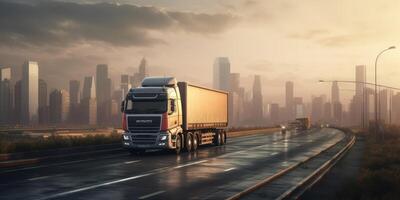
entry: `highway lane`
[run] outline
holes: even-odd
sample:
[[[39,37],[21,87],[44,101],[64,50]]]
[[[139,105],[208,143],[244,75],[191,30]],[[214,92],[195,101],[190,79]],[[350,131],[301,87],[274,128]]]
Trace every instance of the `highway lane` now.
[[[185,153],[179,156],[157,152],[148,153],[141,156],[130,156],[126,153],[80,161],[66,161],[66,163],[47,164],[12,170],[0,171],[0,199],[136,199],[220,199],[228,197],[234,193],[249,186],[259,179],[272,174],[280,169],[326,148],[345,136],[342,132],[332,129],[324,129],[315,133],[307,134],[289,133],[285,135],[278,133],[263,135],[249,136],[230,139],[227,146],[202,148],[196,153]]]

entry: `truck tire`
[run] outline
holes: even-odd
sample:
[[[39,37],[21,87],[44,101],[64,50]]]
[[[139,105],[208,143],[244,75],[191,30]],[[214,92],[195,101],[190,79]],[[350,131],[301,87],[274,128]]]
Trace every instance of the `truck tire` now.
[[[224,145],[226,144],[226,131],[221,131],[221,144]]]
[[[193,138],[191,133],[188,133],[185,139],[185,148],[187,152],[191,152],[192,150],[193,145],[192,141],[193,143],[192,138]]]
[[[217,147],[218,146],[222,145],[221,140],[222,142],[222,132],[218,130],[217,130],[215,135],[214,138],[214,143]]]
[[[192,145],[192,150],[195,151],[197,150],[198,146],[198,135],[197,134],[193,134]]]
[[[176,138],[175,152],[177,155],[181,153],[180,152],[182,148],[182,143],[181,136],[179,133],[176,137]]]

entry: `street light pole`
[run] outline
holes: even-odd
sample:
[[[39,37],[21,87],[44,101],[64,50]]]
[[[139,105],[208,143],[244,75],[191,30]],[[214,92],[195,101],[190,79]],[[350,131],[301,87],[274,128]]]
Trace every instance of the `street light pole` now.
[[[375,61],[375,96],[374,94],[375,100],[375,118],[375,135],[378,135],[378,124],[379,126],[378,117],[378,97],[377,88],[378,84],[377,79],[377,64],[379,56],[383,54],[386,51],[393,49],[395,49],[395,46],[392,46],[386,49],[385,49],[378,54]],[[382,133],[382,140],[383,138],[383,131]]]

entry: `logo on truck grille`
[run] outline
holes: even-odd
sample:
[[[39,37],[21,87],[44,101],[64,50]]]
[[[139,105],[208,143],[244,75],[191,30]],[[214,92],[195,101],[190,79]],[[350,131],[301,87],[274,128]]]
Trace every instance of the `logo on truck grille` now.
[[[151,123],[154,121],[150,120],[136,120],[136,123]]]

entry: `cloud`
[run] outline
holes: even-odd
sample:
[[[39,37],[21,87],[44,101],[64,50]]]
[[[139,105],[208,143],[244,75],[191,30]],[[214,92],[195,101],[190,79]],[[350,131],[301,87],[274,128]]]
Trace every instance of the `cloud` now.
[[[175,12],[163,10],[155,7],[151,7],[130,5],[120,5],[103,3],[95,4],[81,4],[68,2],[40,1],[36,3],[18,3],[7,1],[0,1],[0,45],[13,47],[48,46],[64,47],[76,44],[91,42],[100,42],[117,46],[148,46],[166,43],[160,36],[166,31],[171,31],[178,30],[202,34],[216,34],[224,31],[234,24],[236,19],[232,14],[209,14],[186,12]]]
[[[325,29],[311,29],[307,31],[293,33],[286,35],[290,38],[294,39],[311,41],[316,43],[322,46],[329,47],[339,47],[353,45],[363,44],[373,37],[374,33],[366,31],[362,32],[357,30],[350,30],[346,32],[342,33],[336,33],[332,31]]]

